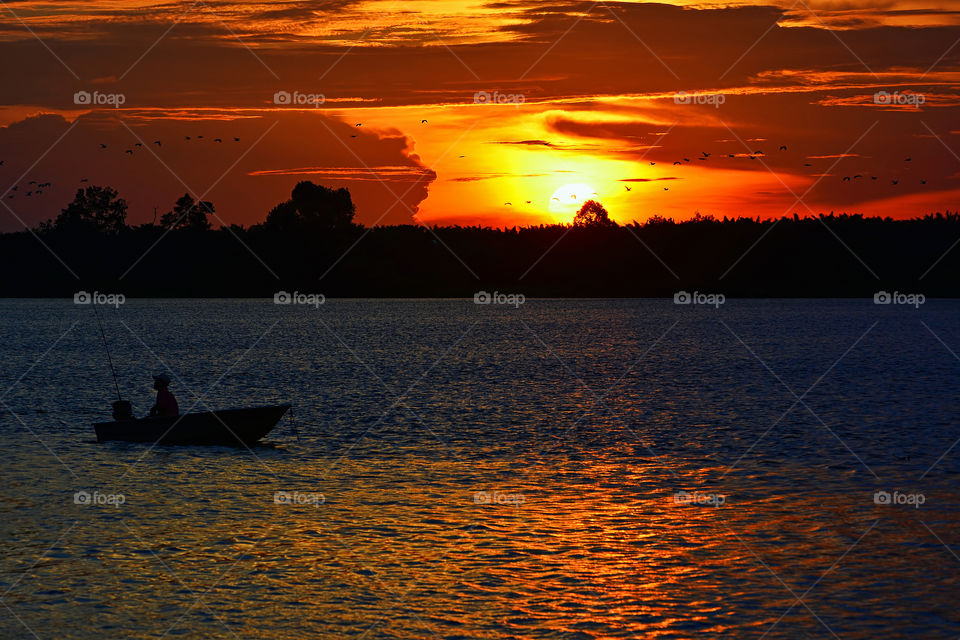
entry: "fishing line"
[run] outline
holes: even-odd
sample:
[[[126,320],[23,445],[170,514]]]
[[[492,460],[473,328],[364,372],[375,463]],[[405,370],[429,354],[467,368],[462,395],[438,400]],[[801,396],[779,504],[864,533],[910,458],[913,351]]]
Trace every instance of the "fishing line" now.
[[[91,306],[94,312],[97,322],[105,350],[107,355],[108,361],[115,385],[115,387],[119,401],[122,401],[122,397],[119,390],[117,379],[107,341],[106,340],[104,331],[96,306],[97,306],[95,301],[91,299]]]

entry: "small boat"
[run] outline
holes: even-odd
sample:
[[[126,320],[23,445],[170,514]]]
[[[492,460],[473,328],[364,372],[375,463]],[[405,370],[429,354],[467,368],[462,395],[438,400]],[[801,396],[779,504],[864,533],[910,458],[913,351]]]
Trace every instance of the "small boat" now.
[[[98,442],[113,441],[146,442],[173,445],[215,445],[238,446],[254,444],[272,430],[286,412],[291,408],[290,404],[190,413],[173,416],[134,418],[94,424]]]

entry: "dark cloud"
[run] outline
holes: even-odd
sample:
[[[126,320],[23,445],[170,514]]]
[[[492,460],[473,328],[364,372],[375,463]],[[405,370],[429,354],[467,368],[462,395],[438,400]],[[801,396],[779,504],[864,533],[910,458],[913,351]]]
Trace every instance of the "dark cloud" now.
[[[57,115],[40,115],[0,128],[0,193],[16,185],[15,197],[3,199],[14,211],[0,217],[0,229],[23,228],[17,218],[31,226],[42,220],[56,217],[78,188],[93,184],[116,187],[129,204],[133,224],[151,220],[154,206],[163,214],[185,190],[214,202],[223,223],[252,224],[263,220],[271,206],[287,198],[292,187],[300,180],[313,180],[332,187],[348,186],[358,207],[358,219],[365,223],[409,223],[436,176],[411,153],[411,143],[405,136],[367,131],[317,113],[273,113],[271,117],[190,119],[162,118],[123,118],[111,112],[92,112],[72,123]],[[43,193],[26,196],[30,181],[52,183]]]

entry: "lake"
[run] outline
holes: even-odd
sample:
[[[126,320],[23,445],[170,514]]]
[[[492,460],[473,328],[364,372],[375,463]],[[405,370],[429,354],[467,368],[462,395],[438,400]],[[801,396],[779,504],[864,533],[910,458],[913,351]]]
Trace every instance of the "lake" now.
[[[143,415],[153,402],[151,374],[167,370],[182,411],[291,402],[294,410],[260,446],[248,449],[96,443],[92,422],[107,420],[116,394],[92,307],[63,300],[1,300],[0,435],[6,451],[0,505],[5,544],[0,567],[0,636],[7,638],[583,638],[939,638],[960,636],[960,457],[959,397],[960,301],[930,300],[921,306],[873,304],[873,300],[727,300],[723,305],[676,305],[670,300],[530,300],[478,305],[471,300],[327,300],[321,304],[275,305],[272,300],[132,300],[99,310],[123,396]]]

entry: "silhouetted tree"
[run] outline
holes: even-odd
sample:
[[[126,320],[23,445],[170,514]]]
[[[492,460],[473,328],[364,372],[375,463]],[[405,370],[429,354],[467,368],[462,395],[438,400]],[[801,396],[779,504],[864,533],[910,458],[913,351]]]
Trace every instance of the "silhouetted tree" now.
[[[269,214],[265,223],[267,227],[277,229],[287,229],[303,225],[313,229],[340,230],[352,228],[355,209],[349,190],[345,188],[333,189],[315,184],[309,181],[302,181],[295,186],[291,194],[291,199],[274,207]]]
[[[211,226],[207,216],[215,211],[214,206],[210,201],[195,201],[189,193],[185,194],[177,200],[172,211],[166,213],[161,217],[160,226],[171,229],[183,229],[208,230]]]
[[[658,214],[655,214],[647,219],[643,226],[671,225],[676,224],[672,218],[666,218]]]
[[[100,231],[108,233],[118,233],[126,227],[127,204],[125,200],[117,197],[119,192],[109,187],[90,186],[83,189],[78,189],[72,202],[68,204],[57,218],[53,226],[56,230],[71,230],[86,229]]]
[[[278,231],[291,231],[296,229],[300,221],[296,206],[289,200],[275,206],[267,215],[265,226]]]
[[[331,297],[464,296],[477,289],[474,273],[484,274],[485,289],[509,291],[522,273],[524,293],[529,296],[672,296],[679,290],[717,291],[732,296],[863,297],[871,300],[877,291],[922,291],[927,297],[960,297],[960,252],[949,249],[960,233],[960,218],[954,210],[906,221],[836,213],[814,217],[763,218],[744,216],[709,221],[706,215],[674,221],[653,216],[644,224],[605,228],[580,227],[571,234],[567,225],[542,225],[505,229],[476,226],[425,227],[421,225],[377,226],[356,243],[355,226],[344,232],[306,226],[292,200],[271,211],[274,222],[292,225],[287,233],[266,229],[264,225],[191,233],[175,233],[158,243],[164,229],[153,225],[125,228],[122,233],[62,233],[55,226],[44,240],[54,253],[39,250],[30,232],[0,233],[0,296],[62,296],[78,288],[71,270],[82,275],[89,290],[118,290],[118,273],[137,263],[121,283],[125,294],[151,296],[272,296],[282,284],[284,290],[320,290]],[[879,284],[847,246],[885,277]],[[69,210],[87,212],[85,194]]]
[[[615,222],[610,219],[607,211],[600,203],[594,200],[586,200],[574,218],[573,225],[579,227],[613,227],[617,226]]]

